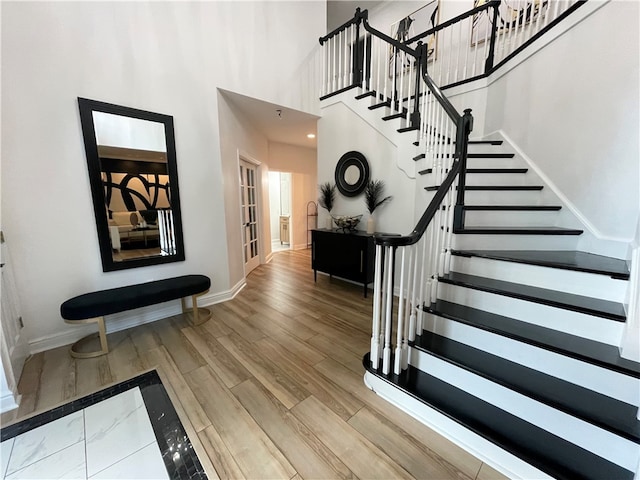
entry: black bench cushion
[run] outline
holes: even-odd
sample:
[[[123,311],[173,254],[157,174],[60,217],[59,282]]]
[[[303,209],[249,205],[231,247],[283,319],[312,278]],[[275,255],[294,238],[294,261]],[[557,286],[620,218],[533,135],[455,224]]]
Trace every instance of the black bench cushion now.
[[[61,316],[67,320],[80,320],[107,315],[164,302],[204,292],[209,289],[211,283],[209,277],[202,275],[186,275],[177,277],[89,293],[75,297],[64,302],[60,308]]]

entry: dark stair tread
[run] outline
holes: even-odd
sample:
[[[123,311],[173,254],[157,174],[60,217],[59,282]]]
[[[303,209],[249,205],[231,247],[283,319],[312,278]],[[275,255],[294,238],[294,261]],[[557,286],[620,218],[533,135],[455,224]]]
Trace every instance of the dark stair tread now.
[[[391,106],[391,102],[390,100],[386,100],[376,104],[372,105],[368,107],[369,110],[373,110],[384,107],[389,107]]]
[[[358,100],[366,98],[372,96],[376,96],[376,92],[372,90],[358,95],[354,98]]]
[[[441,380],[411,366],[401,375],[384,375],[371,368],[368,354],[362,359],[365,369],[382,379],[402,389],[415,398],[503,449],[511,453],[531,465],[559,480],[583,478],[601,479],[633,479],[633,473],[565,440],[502,410]]]
[[[577,385],[546,374],[534,369],[515,363],[503,358],[428,331],[424,331],[416,340],[412,346],[481,376],[512,390],[630,440],[640,444],[640,422],[636,417],[637,407]]]
[[[454,234],[477,234],[508,235],[569,235],[573,236],[582,234],[583,230],[558,227],[464,227],[466,228],[454,230]]]
[[[500,140],[471,140],[467,143],[472,144],[476,144],[495,145],[502,145],[504,141]]]
[[[413,144],[415,146],[419,146],[420,142],[418,141],[414,141]]]
[[[406,116],[406,114],[404,113],[398,112],[400,113],[396,113],[392,114],[382,117],[382,120],[387,121],[399,118],[402,118]]]
[[[426,157],[426,155],[427,154],[423,153],[418,155],[412,158],[414,159],[412,160],[416,161],[422,159]]]
[[[507,159],[512,158],[516,155],[513,153],[468,153],[466,158],[481,158],[485,159],[492,158],[498,158]],[[453,155],[449,153],[445,153],[443,154],[436,154],[435,156],[438,158],[449,158]]]
[[[418,174],[423,175],[432,173],[433,169],[432,168],[429,168],[422,170],[418,172]]]
[[[512,158],[516,155],[513,153],[468,153],[466,158]]]
[[[526,168],[470,168],[466,169],[466,174],[520,174],[527,173],[528,169]]]
[[[640,378],[640,363],[620,357],[618,348],[614,346],[547,328],[462,305],[438,299],[436,303],[424,307],[424,311],[456,321],[525,343],[636,378]]]
[[[420,127],[416,125],[417,126],[410,126],[401,128],[397,130],[399,133],[403,133],[407,132],[414,131],[418,130]]]
[[[535,205],[466,205],[462,207],[466,211],[557,211],[561,209],[561,206],[544,205],[545,206]]]
[[[466,191],[538,191],[543,189],[544,187],[540,185],[474,185],[466,185],[465,188]]]
[[[467,274],[452,271],[439,278],[442,282],[515,298],[600,317],[617,321],[624,322],[626,318],[624,307],[621,303],[547,289]]]
[[[607,275],[615,279],[628,280],[630,276],[629,268],[625,260],[578,251],[546,251],[526,250],[522,251],[496,250],[453,250],[451,254],[469,257],[473,256],[504,261],[542,266],[570,270]]]

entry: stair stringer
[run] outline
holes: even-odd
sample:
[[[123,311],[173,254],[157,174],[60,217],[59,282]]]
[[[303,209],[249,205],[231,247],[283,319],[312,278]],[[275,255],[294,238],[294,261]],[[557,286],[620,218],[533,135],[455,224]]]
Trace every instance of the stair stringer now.
[[[473,455],[496,470],[510,478],[518,478],[553,479],[550,476],[513,455],[468,429],[449,417],[426,405],[412,396],[405,393],[387,381],[366,371],[364,375],[364,382],[367,387],[385,400],[419,421],[436,432]]]
[[[410,134],[396,132],[402,126],[400,120],[385,121],[381,118],[391,110],[385,106],[381,109],[369,110],[367,107],[371,104],[373,97],[369,97],[365,99],[358,100],[354,97],[362,90],[356,87],[322,101],[322,108],[341,103],[359,117],[396,147],[396,165],[409,179],[416,179],[416,165],[412,158],[416,155],[416,148],[412,143],[414,137]]]

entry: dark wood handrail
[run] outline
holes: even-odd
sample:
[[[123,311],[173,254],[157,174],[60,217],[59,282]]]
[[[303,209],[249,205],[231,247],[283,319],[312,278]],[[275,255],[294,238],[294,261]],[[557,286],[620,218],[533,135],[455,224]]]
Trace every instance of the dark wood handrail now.
[[[457,159],[453,164],[452,168],[447,176],[435,194],[433,198],[411,233],[405,236],[374,235],[374,240],[377,245],[397,247],[411,245],[417,243],[424,233],[438,210],[441,208],[441,204],[458,174],[460,173],[461,162]]]
[[[428,30],[408,39],[403,43],[409,44],[413,43],[449,26],[454,24],[475,14],[495,6],[497,8],[500,4],[502,0],[492,0],[482,5],[474,8]]]

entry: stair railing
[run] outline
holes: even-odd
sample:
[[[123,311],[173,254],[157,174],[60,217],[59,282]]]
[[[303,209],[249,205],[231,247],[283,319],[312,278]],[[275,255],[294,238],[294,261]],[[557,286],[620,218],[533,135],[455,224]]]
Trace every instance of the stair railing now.
[[[354,18],[319,39],[321,45],[327,44],[323,50],[321,100],[360,85],[364,92],[377,93],[380,100],[394,109],[398,115],[403,114],[409,124],[413,112],[410,104],[418,97],[415,90],[418,85],[414,60],[418,42],[428,45],[431,76],[440,88],[447,88],[488,76],[583,4],[588,0],[519,0],[507,3],[500,0],[489,0],[488,2],[402,42],[372,28],[367,22],[368,12],[357,9]],[[363,29],[370,34],[361,35]]]
[[[519,0],[507,3],[500,0],[491,0],[486,3],[404,41],[409,46],[421,41],[430,45],[432,66],[431,76],[441,88],[450,87],[488,76],[567,16],[587,1],[585,0]]]
[[[358,86],[362,88],[362,96],[372,95],[377,103],[371,107],[384,106],[404,118],[408,127],[418,132],[419,145],[432,168],[433,183],[439,186],[427,208],[411,233],[405,236],[375,236],[376,243],[371,350],[371,366],[377,369],[382,364],[382,373],[387,374],[391,371],[392,350],[395,346],[393,372],[399,374],[408,367],[408,345],[422,330],[422,305],[435,301],[439,276],[448,273],[457,189],[464,185],[468,140],[473,124],[472,110],[466,110],[461,116],[427,72],[429,57],[429,46],[419,41],[415,49],[401,43],[370,26],[367,20],[367,12],[357,9],[354,18],[319,40],[323,48],[323,83],[321,99],[337,94]],[[397,281],[399,294],[396,302],[395,292]],[[395,345],[391,336],[395,332]]]

